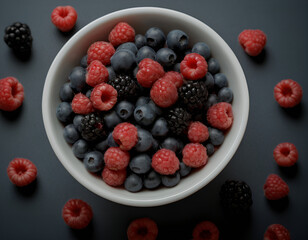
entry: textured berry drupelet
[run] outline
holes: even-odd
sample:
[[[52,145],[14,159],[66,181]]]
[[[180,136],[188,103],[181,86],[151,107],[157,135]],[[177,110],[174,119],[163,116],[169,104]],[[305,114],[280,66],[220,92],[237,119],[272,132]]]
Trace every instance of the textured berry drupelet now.
[[[166,115],[166,119],[170,130],[173,134],[178,135],[180,135],[185,134],[187,130],[191,120],[191,114],[187,112],[184,108],[180,107],[176,107],[167,111]]]
[[[174,174],[178,169],[179,171],[179,160],[174,152],[168,149],[160,149],[153,155],[152,160],[152,166],[155,171],[161,174],[166,175]]]
[[[113,55],[115,52],[113,45],[108,42],[102,41],[97,41],[90,45],[90,46],[87,51],[87,63],[89,64],[94,60],[99,60],[104,66],[110,65],[111,60],[110,60]]]
[[[128,42],[134,42],[135,38],[135,32],[134,28],[127,23],[125,22],[119,22],[111,31],[109,34],[108,39],[111,44],[115,47],[118,46],[123,43]]]
[[[157,238],[158,232],[158,228],[156,222],[149,218],[140,218],[132,221],[129,225],[127,229],[127,234],[128,240],[154,240]]]
[[[219,230],[215,224],[209,221],[202,221],[195,226],[193,230],[193,240],[218,240],[219,238]]]
[[[208,67],[206,60],[200,54],[194,53],[189,53],[191,54],[187,54],[181,62],[180,67],[180,69],[181,73],[185,79],[191,80],[195,80],[203,78],[206,75]]]
[[[82,229],[88,226],[91,220],[92,220],[93,214],[91,206],[89,205],[85,202],[79,199],[72,199],[68,201],[67,201],[64,206],[62,210],[62,216],[66,224],[70,227],[74,229]]]
[[[141,86],[148,88],[150,88],[153,84],[155,81],[164,76],[165,73],[163,67],[157,62],[149,58],[145,58],[139,63],[138,67],[138,71],[136,75],[137,80]]]
[[[81,93],[79,93],[75,95],[72,101],[72,102],[71,106],[73,111],[77,114],[89,114],[94,111],[94,109],[91,100],[85,95]]]
[[[291,239],[290,234],[287,228],[280,224],[271,224],[266,230],[264,236],[264,240],[289,240]]]
[[[85,115],[81,121],[81,126],[80,124],[81,131],[81,135],[85,140],[89,141],[93,141],[101,139],[104,135],[105,137],[105,132],[103,126],[103,120],[99,113],[90,113],[92,114]]]
[[[187,166],[195,168],[201,167],[207,164],[208,160],[207,151],[205,147],[202,144],[198,143],[190,143],[186,145],[185,145],[182,151],[183,158],[182,159],[182,160]]]
[[[301,101],[303,93],[301,86],[295,81],[291,79],[287,79],[280,81],[274,88],[274,97],[280,106],[286,108],[290,108],[295,106],[299,104]]]
[[[107,111],[111,109],[116,104],[117,100],[117,91],[110,85],[106,83],[102,83],[100,84],[95,86],[91,93],[91,97],[90,98],[92,102],[94,108],[101,111]]]
[[[94,87],[99,84],[108,81],[108,78],[109,74],[107,68],[98,60],[93,60],[89,65],[87,68],[86,79],[86,83],[90,86]]]
[[[71,6],[58,6],[52,11],[51,18],[52,23],[61,31],[63,32],[67,32],[71,30],[74,27],[77,20],[77,13],[75,9]]]
[[[221,203],[225,210],[226,210],[231,213],[237,213],[235,214],[247,212],[250,208],[253,202],[252,199],[252,195],[251,190],[248,184],[243,181],[229,180],[228,180],[221,186],[220,193],[219,191]]]
[[[207,120],[210,125],[215,128],[222,130],[226,130],[230,128],[233,122],[233,116],[232,105],[229,103],[224,102],[220,102],[210,107],[207,112]]]
[[[127,151],[131,149],[137,144],[138,140],[138,133],[137,129],[133,124],[126,122],[125,122],[117,125],[114,129],[112,135],[115,141],[119,146],[122,150],[127,150]]]
[[[191,142],[196,143],[200,143],[204,142],[209,138],[209,134],[207,126],[202,123],[198,121],[197,121],[190,123],[190,124],[188,128],[188,138]]]
[[[16,78],[12,77],[7,77],[5,78],[0,80],[0,110],[9,111],[13,111],[20,107],[22,105],[24,98],[24,89],[22,85]]]
[[[178,92],[176,87],[174,83],[167,78],[162,77],[154,83],[150,91],[150,94],[151,98],[155,104],[159,106],[164,108],[172,106],[178,99]]]
[[[7,169],[7,173],[9,178],[11,182],[17,186],[22,187],[27,185],[31,183],[36,179],[37,173],[37,169],[35,165],[29,160],[24,158],[14,158],[9,164]]]
[[[119,171],[111,170],[107,167],[105,167],[102,172],[102,177],[105,183],[111,186],[115,187],[123,185],[125,181],[127,174],[127,173],[126,169],[118,170]]]
[[[254,30],[255,29],[247,29],[249,30],[244,30],[239,34],[238,39],[240,44],[243,48],[246,53],[251,56],[255,56],[259,55],[265,46],[266,44],[267,38],[264,32],[258,29]]]
[[[114,88],[117,92],[117,96],[118,100],[121,100],[126,99],[130,100],[133,98],[137,97],[137,96],[139,92],[139,87],[136,81],[131,76],[127,75],[118,75],[114,78],[109,80],[108,83],[109,84],[114,87]]]
[[[165,73],[164,78],[168,79],[175,84],[176,87],[178,88],[182,86],[184,81],[183,77],[179,72],[173,71],[169,71]]]
[[[297,162],[298,158],[298,153],[297,149],[294,144],[286,142],[285,143],[281,143],[277,145],[273,152],[273,155],[275,160],[279,166],[288,167],[292,166]]]
[[[289,192],[289,188],[285,181],[281,179],[278,175],[274,174],[270,174],[267,178],[265,183],[263,187],[265,196],[268,200],[278,200],[287,196]]]
[[[124,169],[128,166],[130,158],[130,155],[128,151],[121,150],[119,147],[112,147],[108,148],[104,155],[104,157],[105,165],[111,170],[120,170]]]

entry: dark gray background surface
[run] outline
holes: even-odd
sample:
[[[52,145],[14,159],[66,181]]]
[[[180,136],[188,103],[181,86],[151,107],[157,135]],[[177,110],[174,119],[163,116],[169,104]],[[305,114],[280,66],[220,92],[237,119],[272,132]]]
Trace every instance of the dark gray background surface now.
[[[283,224],[290,230],[292,239],[308,239],[307,203],[308,163],[307,137],[308,131],[307,119],[308,87],[307,71],[308,61],[308,4],[307,0],[295,1],[269,1],[265,0],[253,1],[206,1],[202,0],[194,1],[106,1],[102,0],[84,1],[61,1],[57,0],[39,1],[23,1],[12,0],[0,2],[0,28],[3,34],[4,28],[16,21],[26,22],[30,27],[34,38],[32,56],[28,61],[22,61],[15,57],[2,39],[0,43],[0,78],[11,76],[17,77],[25,88],[25,98],[22,108],[12,113],[0,112],[0,149],[1,154],[0,167],[0,223],[0,239],[126,239],[126,230],[129,223],[134,219],[141,217],[149,217],[157,222],[159,229],[159,239],[190,239],[194,226],[199,222],[205,220],[213,221],[219,228],[222,239],[263,239],[264,232],[268,225],[275,223]],[[210,26],[228,43],[238,58],[246,75],[250,96],[250,113],[247,129],[241,145],[231,161],[218,177],[200,191],[185,199],[165,206],[150,208],[139,208],[120,205],[101,198],[84,188],[66,171],[54,154],[46,136],[42,120],[41,103],[44,81],[51,62],[63,45],[74,33],[93,20],[114,11],[134,6],[156,6],[169,8],[189,14]],[[252,188],[254,202],[249,216],[240,218],[225,217],[220,206],[218,192],[221,185],[226,179],[241,179],[247,182]],[[93,206],[94,218],[89,227],[81,231],[71,230],[64,222],[61,216],[61,210],[66,201],[71,198],[81,198]],[[11,184],[6,174],[8,163],[15,157],[23,157],[32,160],[38,168],[38,179],[30,188],[20,189]],[[285,78],[292,78],[301,84],[304,94],[301,105],[294,109],[286,110],[280,108],[273,98],[273,89],[276,83]],[[236,39],[241,30],[248,28],[260,28],[267,34],[268,40],[264,53],[260,57],[252,58],[245,54]],[[73,5],[78,13],[77,23],[73,31],[64,35],[51,24],[50,14],[57,5]],[[290,186],[290,195],[284,202],[272,203],[263,196],[263,185],[269,173],[278,173]],[[298,164],[290,168],[279,168],[273,159],[272,152],[277,144],[288,141],[295,144],[299,152]]]

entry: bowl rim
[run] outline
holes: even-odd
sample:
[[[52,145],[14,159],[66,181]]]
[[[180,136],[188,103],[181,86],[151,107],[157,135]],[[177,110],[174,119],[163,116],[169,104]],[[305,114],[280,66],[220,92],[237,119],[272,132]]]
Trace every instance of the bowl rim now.
[[[42,109],[43,121],[46,133],[51,146],[58,159],[69,173],[82,185],[99,196],[114,202],[128,206],[145,207],[150,207],[163,205],[178,201],[198,191],[215,178],[225,167],[229,163],[239,146],[243,137],[247,126],[249,111],[249,96],[247,82],[242,68],[236,56],[227,43],[211,28],[200,20],[185,13],[170,9],[158,7],[133,7],[112,12],[96,19],[86,25],[73,35],[63,46],[57,54],[50,67],[47,74],[44,85],[42,99]],[[51,113],[48,108],[48,105],[51,94],[48,90],[51,86],[53,75],[57,68],[57,62],[64,56],[68,50],[68,46],[77,42],[80,36],[82,36],[90,30],[103,22],[107,22],[115,17],[123,14],[126,15],[140,13],[144,13],[146,12],[153,13],[174,14],[179,15],[188,19],[196,24],[201,24],[216,37],[228,52],[229,57],[231,57],[237,72],[245,80],[242,85],[244,97],[246,101],[241,104],[243,104],[242,113],[240,117],[240,126],[232,145],[228,151],[224,161],[221,161],[213,170],[212,172],[201,181],[175,194],[168,196],[162,196],[156,199],[142,200],[137,200],[132,198],[122,197],[113,192],[109,192],[106,194],[101,194],[85,179],[79,177],[78,172],[72,169],[62,158],[59,143],[58,145],[56,135],[52,130]]]

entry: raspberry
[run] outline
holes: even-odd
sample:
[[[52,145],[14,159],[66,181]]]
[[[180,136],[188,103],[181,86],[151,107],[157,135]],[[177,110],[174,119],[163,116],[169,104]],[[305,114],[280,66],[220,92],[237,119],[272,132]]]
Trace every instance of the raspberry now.
[[[206,126],[202,123],[198,121],[190,123],[190,124],[188,128],[188,137],[191,142],[196,143],[201,143],[205,141],[209,138],[209,134],[207,126]]]
[[[188,166],[196,168],[206,165],[206,164],[208,160],[207,151],[205,147],[202,144],[198,143],[188,143],[190,144],[186,144],[182,151],[183,156],[182,161]]]
[[[289,231],[283,225],[279,224],[273,224],[269,226],[268,227],[264,235],[264,240],[289,240],[291,239]]]
[[[115,47],[123,43],[128,42],[134,42],[135,38],[135,31],[128,23],[124,22],[119,22],[111,31],[109,34],[108,39],[111,44]]]
[[[107,184],[114,187],[119,186],[120,186],[125,182],[126,176],[127,174],[126,169],[118,170],[119,171],[111,170],[107,167],[105,167],[102,172],[102,177],[106,184]]]
[[[7,172],[8,176],[12,183],[20,187],[25,186],[29,184],[35,180],[37,175],[37,169],[35,165],[29,160],[24,158],[14,158],[9,164],[7,170]]]
[[[267,178],[263,188],[264,190],[265,197],[270,200],[277,200],[283,198],[287,196],[289,192],[289,188],[288,186],[278,175],[274,174],[270,174]]]
[[[92,209],[90,205],[89,205],[85,202],[79,199],[72,199],[68,201],[67,201],[62,210],[62,216],[64,220],[67,225],[74,229],[82,229],[88,226],[88,225],[92,219],[93,215]]]
[[[218,240],[219,238],[219,231],[216,225],[213,223],[209,221],[203,221],[199,223],[198,223],[193,230],[193,240]]]
[[[126,122],[125,122],[118,124],[114,129],[112,135],[115,141],[119,146],[122,150],[127,150],[127,151],[131,149],[136,145],[138,141],[138,136],[137,129],[133,124]]]
[[[153,84],[156,81],[160,78],[164,76],[165,73],[163,67],[157,62],[149,58],[144,58],[138,65],[138,71],[136,75],[137,80],[141,86],[148,88],[150,88]]]
[[[158,229],[157,225],[152,219],[148,218],[138,218],[140,219],[136,219],[130,223],[127,229],[127,234],[128,240],[155,240],[157,237],[158,233]]]
[[[161,174],[166,175],[174,174],[178,169],[179,171],[179,160],[174,152],[168,149],[160,149],[153,155],[152,160],[152,166],[155,171]]]
[[[210,125],[215,128],[217,128],[221,130],[226,130],[230,128],[233,122],[233,118],[232,105],[229,103],[224,102],[220,102],[210,107],[207,112],[207,120]]]
[[[93,60],[89,65],[87,68],[86,79],[86,83],[91,86],[94,87],[99,84],[108,81],[108,78],[109,74],[107,69],[101,62],[97,60]]]
[[[191,54],[187,54],[181,62],[180,65],[180,71],[184,78],[190,80],[195,80],[203,78],[206,74],[208,69],[208,66],[206,61],[202,55],[195,53],[189,53]]]
[[[274,150],[273,155],[275,160],[279,166],[288,167],[292,166],[297,162],[298,158],[298,152],[294,144],[285,142],[287,143],[282,143],[278,144]]]
[[[294,107],[294,106],[298,105],[301,101],[303,93],[301,86],[295,81],[291,79],[285,79],[278,83],[274,88],[274,97],[281,107],[288,108]]]
[[[92,102],[94,108],[101,111],[107,111],[111,109],[116,104],[117,100],[117,91],[110,85],[106,83],[102,83],[100,84],[95,86],[92,92],[91,91],[91,96],[90,98]]]
[[[257,30],[249,29],[248,30],[244,30],[239,34],[238,39],[240,44],[243,48],[246,53],[251,56],[255,56],[259,55],[265,46],[266,42],[267,39],[265,34],[263,31],[256,29]]]
[[[67,32],[71,30],[74,27],[77,20],[77,13],[75,9],[71,6],[58,6],[52,11],[51,18],[52,23],[61,31],[63,32]]]
[[[87,51],[87,60],[88,66],[92,61],[97,60],[99,60],[104,66],[110,65],[110,60],[113,55],[115,52],[115,50],[113,46],[109,42],[101,41],[97,41],[90,45],[90,46]]]
[[[174,83],[177,88],[181,87],[183,84],[183,77],[179,72],[173,71],[169,71],[165,73],[164,78],[168,78],[170,81]]]
[[[104,155],[105,166],[106,165],[110,170],[120,170],[124,169],[128,166],[130,158],[130,156],[129,152],[121,150],[119,147],[112,147],[108,148]]]
[[[71,107],[72,105],[72,110],[77,114],[84,114],[82,115],[88,114],[94,111],[94,109],[91,100],[83,94],[81,93],[79,93],[75,95],[72,101]]]
[[[164,108],[172,106],[177,100],[178,98],[178,92],[176,87],[174,83],[173,83],[167,78],[162,77],[154,83],[150,91],[150,94],[151,98],[155,103],[157,105]]]
[[[5,78],[0,80],[0,109],[6,111],[13,111],[17,109],[17,108],[21,106],[24,99],[24,90],[22,85],[16,78],[12,77],[7,77]]]

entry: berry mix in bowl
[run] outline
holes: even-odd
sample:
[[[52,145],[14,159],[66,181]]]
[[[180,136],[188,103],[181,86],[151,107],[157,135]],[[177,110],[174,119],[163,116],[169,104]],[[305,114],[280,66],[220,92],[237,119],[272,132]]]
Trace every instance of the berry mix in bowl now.
[[[249,107],[248,89],[243,71],[235,55],[222,38],[209,27],[195,18],[179,12],[162,8],[142,7],[118,11],[99,18],[86,26],[74,35],[62,48],[52,63],[46,78],[43,95],[42,111],[46,132],[53,149],[60,161],[73,177],[88,189],[102,197],[118,203],[134,206],[156,206],[174,202],[190,195],[203,187],[222,171],[237,150],[246,129]]]

